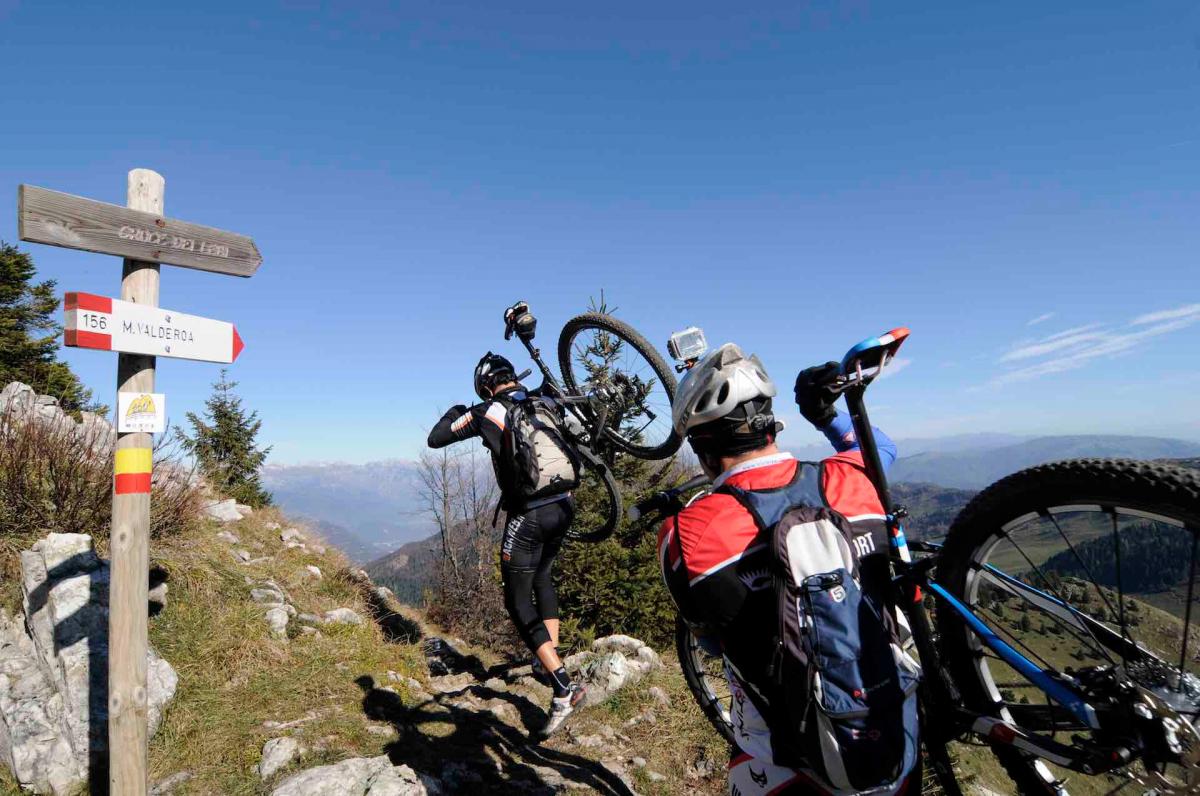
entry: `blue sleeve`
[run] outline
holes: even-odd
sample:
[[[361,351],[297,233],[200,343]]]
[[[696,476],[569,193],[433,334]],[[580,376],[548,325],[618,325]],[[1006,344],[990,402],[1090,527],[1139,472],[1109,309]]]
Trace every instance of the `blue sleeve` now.
[[[849,415],[839,412],[825,428],[820,429],[838,453],[859,450],[859,446],[853,430],[853,424]],[[883,432],[879,428],[872,426],[881,463],[885,473],[897,457],[897,449],[895,443]]]

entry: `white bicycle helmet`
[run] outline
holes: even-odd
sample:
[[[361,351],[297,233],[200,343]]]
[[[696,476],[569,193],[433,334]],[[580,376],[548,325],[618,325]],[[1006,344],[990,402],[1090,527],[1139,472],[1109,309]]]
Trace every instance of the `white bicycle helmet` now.
[[[672,421],[675,432],[681,436],[688,436],[699,427],[726,418],[749,431],[764,431],[768,422],[774,430],[774,419],[770,412],[770,400],[778,391],[756,355],[746,356],[737,345],[728,342],[708,355],[691,369],[679,386],[672,408]]]

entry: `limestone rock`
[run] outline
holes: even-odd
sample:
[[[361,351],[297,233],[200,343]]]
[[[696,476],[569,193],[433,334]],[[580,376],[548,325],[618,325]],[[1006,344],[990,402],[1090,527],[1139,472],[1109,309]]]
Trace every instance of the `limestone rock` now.
[[[224,530],[216,533],[216,538],[229,544],[240,544],[240,538],[236,535],[228,531]]]
[[[670,700],[665,690],[657,686],[653,686],[647,690],[649,695],[661,708],[668,708],[670,704]]]
[[[290,527],[280,532],[280,540],[285,543],[290,542],[304,542],[304,537],[300,530],[294,527]]]
[[[317,579],[321,579],[323,576],[321,571],[319,567],[315,565],[305,565],[305,570],[312,576]]]
[[[233,556],[241,563],[249,563],[251,560],[251,555],[248,551],[241,549],[235,549],[231,551]]]
[[[251,599],[255,602],[267,604],[281,604],[285,602],[284,595],[278,590],[271,588],[255,588],[251,590]]]
[[[361,615],[349,608],[338,608],[325,612],[323,619],[324,623],[329,624],[349,624],[360,625],[365,622]]]
[[[253,507],[235,502],[234,508],[242,518],[247,517],[252,515],[254,511]]]
[[[154,784],[150,789],[149,796],[170,796],[180,786],[193,778],[193,772],[181,771],[167,777]]]
[[[78,534],[50,534],[20,554],[27,638],[19,621],[4,620],[0,634],[0,758],[9,763],[19,781],[46,792],[64,793],[86,781],[90,750],[100,751],[106,746],[107,676],[106,668],[91,663],[107,659],[109,566],[95,555],[90,536]],[[147,672],[148,723],[151,734],[157,729],[165,704],[173,697],[179,680],[172,667],[152,649],[148,651]]]
[[[435,780],[416,774],[408,765],[393,766],[386,755],[373,758],[353,758],[331,765],[316,767],[288,777],[272,791],[272,796],[436,796],[442,792]]]
[[[117,433],[110,422],[103,416],[90,412],[81,412],[81,419],[77,433],[81,435],[82,440],[93,450],[106,451],[114,446],[117,438]]]
[[[429,677],[429,689],[436,694],[449,694],[458,693],[465,690],[475,683],[475,677],[467,672],[457,674]]]
[[[234,522],[242,519],[242,515],[236,508],[236,501],[232,499],[211,502],[203,506],[203,512],[209,517],[220,522]]]
[[[279,639],[286,639],[286,631],[289,619],[289,613],[282,607],[273,607],[268,610],[265,615],[272,637]]]
[[[264,746],[258,769],[260,777],[264,780],[268,779],[301,755],[305,750],[296,738],[288,736],[268,740]]]
[[[267,530],[277,530],[281,527],[279,523],[275,522],[266,522],[263,527]]]
[[[441,793],[440,787],[430,778],[419,775],[410,767],[406,765],[400,765],[383,770],[370,784],[367,796],[430,796]]]
[[[574,654],[564,660],[564,666],[581,682],[587,686],[585,705],[599,704],[621,688],[637,682],[653,669],[661,668],[662,664],[656,652],[640,640],[625,635],[616,635],[597,639],[593,644],[593,650]]]
[[[19,416],[24,414],[33,408],[37,397],[36,393],[30,386],[23,383],[14,381],[6,385],[0,392],[0,414],[12,413],[14,415]]]
[[[19,617],[15,621],[0,612],[0,762],[6,764],[21,785],[36,792],[60,794],[68,792],[84,780],[85,771],[80,769],[63,728],[63,701],[39,666],[33,643],[25,633]]]

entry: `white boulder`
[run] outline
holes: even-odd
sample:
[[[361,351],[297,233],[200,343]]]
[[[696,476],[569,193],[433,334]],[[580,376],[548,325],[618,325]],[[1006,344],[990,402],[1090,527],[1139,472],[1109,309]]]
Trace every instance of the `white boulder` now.
[[[242,515],[237,509],[236,501],[232,499],[209,502],[203,506],[203,513],[210,518],[220,522],[234,522],[242,519]]]
[[[353,610],[349,608],[338,608],[325,612],[323,619],[324,623],[329,624],[349,624],[360,625],[364,623],[363,617]]]
[[[268,740],[264,746],[258,769],[260,777],[264,780],[268,779],[297,758],[304,752],[304,748],[295,737],[287,736]]]
[[[94,553],[90,536],[78,534],[50,534],[20,554],[25,617],[0,621],[0,758],[12,768],[19,782],[32,789],[55,794],[71,792],[87,781],[89,752],[102,752],[108,734],[94,732],[107,722],[106,669],[91,663],[107,660],[109,566]],[[150,648],[147,663],[147,696],[149,729],[152,735],[161,720],[163,708],[174,695],[179,680],[172,667]]]
[[[317,767],[292,775],[279,784],[272,792],[272,796],[435,796],[442,792],[435,780],[416,774],[408,765],[394,766],[386,755],[372,758],[352,758],[335,764]]]
[[[269,627],[272,637],[279,639],[285,639],[287,627],[289,620],[289,612],[283,607],[272,607],[264,614]]]

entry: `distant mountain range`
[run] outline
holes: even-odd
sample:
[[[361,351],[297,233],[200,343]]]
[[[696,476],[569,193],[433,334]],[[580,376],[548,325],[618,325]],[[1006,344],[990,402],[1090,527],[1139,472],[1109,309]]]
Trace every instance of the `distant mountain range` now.
[[[1175,439],[1127,436],[1075,435],[1042,437],[1005,445],[975,449],[924,452],[905,456],[903,449],[890,474],[891,481],[928,483],[963,489],[980,489],[1002,477],[1028,467],[1055,460],[1085,457],[1112,457],[1142,459],[1172,459],[1200,456],[1200,444]]]
[[[1181,440],[1146,437],[1083,435],[1030,438],[984,433],[934,439],[899,440],[902,457],[893,467],[889,479],[897,486],[897,499],[914,513],[909,526],[924,535],[940,535],[973,492],[1016,470],[1057,459],[1097,456],[1149,459],[1200,457],[1200,444]],[[408,550],[408,543],[421,543],[434,530],[420,505],[415,462],[391,460],[360,465],[339,464],[271,465],[264,469],[264,482],[287,513],[310,521],[321,534],[358,563],[371,561],[404,546],[411,563],[424,548]],[[829,454],[827,445],[793,448],[800,458],[819,459]]]
[[[292,465],[268,465],[263,472],[264,485],[273,493],[276,502],[291,516],[309,521],[332,544],[338,547],[357,563],[369,560],[429,533],[433,527],[420,508],[415,462],[400,460],[387,460],[359,465],[332,463]]]

